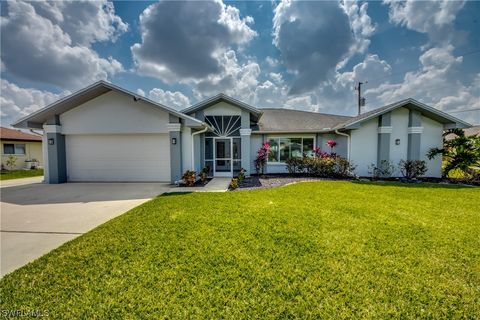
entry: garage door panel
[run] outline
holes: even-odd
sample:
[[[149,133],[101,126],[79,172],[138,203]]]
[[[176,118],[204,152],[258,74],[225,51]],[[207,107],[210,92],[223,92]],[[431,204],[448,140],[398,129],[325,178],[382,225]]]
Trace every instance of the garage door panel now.
[[[167,134],[144,135],[135,134],[131,135],[66,135],[67,175],[69,181],[170,181],[170,175],[169,138]]]

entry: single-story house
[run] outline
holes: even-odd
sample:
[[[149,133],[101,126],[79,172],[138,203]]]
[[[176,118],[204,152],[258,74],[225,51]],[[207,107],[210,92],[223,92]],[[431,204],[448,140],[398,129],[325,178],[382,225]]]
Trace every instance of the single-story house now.
[[[263,142],[270,142],[271,152],[265,173],[279,173],[286,172],[285,162],[287,158],[310,153],[316,146],[330,152],[325,142],[331,138],[337,143],[334,152],[356,164],[356,175],[368,176],[368,166],[387,159],[396,164],[403,159],[421,159],[427,162],[428,169],[427,176],[441,177],[441,158],[428,160],[425,155],[431,147],[441,147],[443,130],[449,128],[467,128],[469,124],[448,114],[412,99],[403,100],[354,117],[285,109],[257,108],[222,94],[217,95],[181,111],[163,105],[104,81],[100,81],[31,114],[16,122],[13,127],[44,129],[44,150],[46,183],[62,183],[68,181],[162,181],[174,183],[179,180],[185,170],[198,170],[207,165],[211,167],[213,176],[233,176],[243,167],[248,175],[254,171],[253,161]]]
[[[34,133],[26,133],[19,130],[12,129],[1,127],[0,130],[1,152],[1,163],[3,168],[17,170],[31,167],[30,163],[34,161],[36,166],[43,166],[42,140],[42,136]],[[16,160],[14,165],[11,169],[6,165],[8,158],[13,156]]]

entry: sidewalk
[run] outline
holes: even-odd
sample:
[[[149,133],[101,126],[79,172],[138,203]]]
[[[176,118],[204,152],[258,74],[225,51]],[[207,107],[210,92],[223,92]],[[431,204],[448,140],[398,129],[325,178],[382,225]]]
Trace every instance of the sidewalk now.
[[[215,177],[203,187],[172,187],[169,192],[173,193],[174,192],[227,192],[231,181],[231,178],[217,177]]]

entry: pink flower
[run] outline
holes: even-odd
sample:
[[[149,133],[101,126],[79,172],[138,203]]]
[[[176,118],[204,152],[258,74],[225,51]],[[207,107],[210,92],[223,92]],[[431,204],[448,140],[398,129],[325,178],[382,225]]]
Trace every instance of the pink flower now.
[[[338,144],[333,140],[329,140],[325,143],[331,148],[332,148],[336,146]]]

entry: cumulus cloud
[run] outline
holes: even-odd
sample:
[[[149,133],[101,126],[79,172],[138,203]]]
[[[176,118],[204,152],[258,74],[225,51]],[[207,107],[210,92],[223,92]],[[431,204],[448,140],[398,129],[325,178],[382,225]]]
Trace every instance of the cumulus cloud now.
[[[214,95],[220,92],[246,100],[250,100],[252,93],[259,82],[258,78],[261,72],[260,66],[254,61],[247,61],[244,63],[240,63],[237,58],[235,51],[229,50],[221,56],[219,62],[222,67],[222,72],[218,74],[210,75],[202,80],[197,82],[193,91],[196,99],[202,99],[206,97]]]
[[[67,90],[58,94],[31,88],[22,88],[15,84],[1,78],[0,83],[1,88],[0,105],[1,125],[7,127],[20,118],[29,114],[51,103],[70,93]]]
[[[77,0],[75,1],[38,1],[29,3],[35,7],[36,13],[58,25],[64,32],[68,34],[73,44],[88,45],[94,42],[105,41],[115,41],[120,35],[128,30],[128,24],[122,21],[120,17],[115,14],[113,3],[105,0],[89,1],[83,1]]]
[[[383,2],[389,5],[389,17],[391,22],[404,26],[415,31],[428,34],[431,40],[444,42],[449,38],[447,34],[459,10],[463,8],[465,1],[452,1],[448,0],[430,1],[419,1],[409,0],[405,1],[385,0]]]
[[[337,66],[338,69],[344,67],[351,57],[358,53],[362,54],[366,52],[371,42],[369,38],[376,32],[376,25],[372,21],[367,12],[368,8],[368,3],[366,2],[361,5],[359,5],[357,1],[343,0],[340,4],[349,18],[350,26],[354,36],[354,40],[349,49],[349,53]]]
[[[166,82],[199,80],[211,75],[218,74],[225,70],[221,60],[226,52],[233,46],[244,45],[258,34],[248,26],[253,23],[253,18],[249,17],[241,18],[239,10],[220,1],[214,1],[202,2],[202,6],[194,2],[164,1],[150,5],[140,16],[140,24],[142,35],[142,42],[134,44],[131,48],[135,63],[140,73],[158,78]]]
[[[19,77],[33,81],[52,84],[61,88],[75,88],[82,87],[96,80],[105,79],[123,70],[121,63],[111,57],[107,59],[101,58],[95,51],[90,48],[89,44],[95,41],[103,41],[126,28],[125,24],[120,24],[121,19],[113,15],[113,7],[106,2],[76,3],[28,3],[19,1],[7,3],[7,15],[2,17],[1,26],[2,37],[1,58],[4,70]],[[76,18],[72,12],[77,8],[81,14]],[[62,27],[71,32],[66,32]],[[97,10],[91,10],[96,6]],[[89,13],[93,14],[92,18]]]
[[[152,100],[160,103],[166,106],[180,110],[186,108],[190,105],[190,99],[182,93],[178,91],[172,92],[173,91],[164,90],[159,88],[155,88],[150,90],[148,94],[148,98]]]
[[[274,36],[274,43],[281,53],[282,62],[295,77],[290,89],[291,94],[303,93],[313,89],[326,79],[329,73],[333,71],[338,63],[348,54],[350,47],[354,42],[354,37],[352,33],[348,16],[337,2],[296,2],[285,0],[276,6],[273,20]]]
[[[458,79],[457,74],[464,58],[460,57],[455,57],[453,53],[454,47],[450,45],[443,47],[438,47],[432,48],[424,52],[419,58],[421,66],[419,70],[406,73],[401,83],[385,83],[375,88],[367,90],[366,94],[374,96],[382,103],[389,103],[411,97],[445,111],[450,112],[474,108],[479,106],[480,96],[480,75],[477,75],[471,85],[466,85],[458,80],[455,81],[451,79]],[[480,120],[477,111],[477,116],[473,115],[469,120],[479,124]],[[464,117],[469,115],[457,113],[458,116]]]

